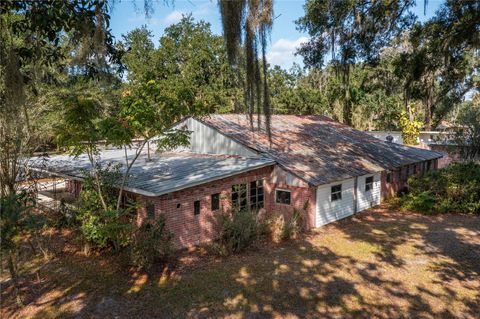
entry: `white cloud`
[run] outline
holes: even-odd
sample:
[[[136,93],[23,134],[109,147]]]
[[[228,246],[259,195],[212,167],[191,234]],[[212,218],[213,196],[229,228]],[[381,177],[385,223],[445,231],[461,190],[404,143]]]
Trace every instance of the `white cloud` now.
[[[295,55],[296,50],[300,47],[301,44],[308,41],[308,37],[302,36],[297,39],[293,40],[286,39],[282,38],[278,40],[271,46],[269,51],[267,54],[267,60],[269,64],[274,65],[279,65],[285,68],[288,68],[292,66],[293,62],[301,63],[302,60],[301,57]]]
[[[163,22],[166,24],[173,24],[179,22],[184,14],[186,14],[185,12],[181,12],[181,11],[176,10],[174,11],[173,11],[163,19]]]
[[[211,13],[210,9],[211,5],[211,3],[207,3],[203,5],[202,5],[195,10],[189,12],[176,10],[173,11],[163,19],[163,24],[168,25],[176,23],[180,21],[183,15],[193,14],[191,15],[197,20],[203,17],[207,16]]]

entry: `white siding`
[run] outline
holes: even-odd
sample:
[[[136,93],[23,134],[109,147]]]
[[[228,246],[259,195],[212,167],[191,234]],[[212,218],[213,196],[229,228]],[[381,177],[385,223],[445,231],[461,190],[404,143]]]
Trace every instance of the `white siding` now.
[[[326,224],[351,215],[354,213],[354,178],[343,181],[319,186],[317,189],[316,214],[316,228]],[[334,201],[331,200],[331,186],[337,185],[342,183],[342,199]]]
[[[375,174],[371,174],[358,177],[357,188],[357,212],[359,212],[374,206],[380,204],[381,194],[381,176],[379,172]],[[370,191],[365,191],[365,181],[368,176],[373,176],[374,180],[373,183],[373,187]]]
[[[192,118],[189,118],[178,124],[178,126],[187,125],[188,129],[192,131],[190,139],[190,146],[186,149],[194,153],[211,154],[223,154],[236,155],[248,157],[254,157],[258,156],[257,153],[247,148],[233,140],[204,124]]]

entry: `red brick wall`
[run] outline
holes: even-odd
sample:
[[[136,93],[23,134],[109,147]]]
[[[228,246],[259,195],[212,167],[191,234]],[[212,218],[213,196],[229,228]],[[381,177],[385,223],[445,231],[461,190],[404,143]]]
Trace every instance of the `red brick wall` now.
[[[295,209],[302,214],[302,216],[304,227],[307,230],[315,226],[315,211],[316,191],[316,187],[303,187],[287,185],[286,183],[274,183],[266,182],[266,192],[269,196],[266,196],[266,208],[269,213],[279,213],[284,215],[287,219],[291,217]],[[291,193],[291,201],[290,205],[276,203],[275,194],[275,189],[289,190]]]
[[[80,182],[76,180],[66,180],[65,183],[66,190],[70,193],[76,198],[78,198],[81,190],[81,182]]]
[[[406,189],[407,183],[407,179],[411,176],[410,165],[406,165],[398,169],[390,171],[392,179],[390,183],[387,183],[387,171],[383,171],[381,175],[381,183],[382,199],[389,198]],[[424,173],[426,169],[426,162],[419,162],[411,165],[416,165],[416,169],[414,174],[418,174],[420,175]],[[438,160],[431,160],[430,170],[438,169]],[[398,179],[398,173],[399,169],[401,172],[401,177],[402,178]]]
[[[232,185],[240,183],[248,183],[252,181],[264,179],[264,202],[265,206],[264,213],[278,212],[289,216],[295,208],[304,214],[304,220],[307,228],[313,227],[314,215],[310,212],[314,211],[315,188],[289,186],[283,183],[275,184],[270,182],[273,170],[272,166],[253,171],[215,181],[169,194],[151,198],[142,196],[138,198],[145,206],[148,201],[155,202],[155,215],[163,214],[166,218],[167,227],[174,235],[174,245],[178,248],[187,247],[214,240],[218,233],[216,216],[221,212],[227,212],[231,207],[231,191]],[[291,190],[291,205],[275,204],[275,187]],[[220,193],[220,211],[211,212],[211,194]],[[140,208],[138,216],[138,223],[145,221],[147,217],[146,208]],[[195,200],[200,200],[200,215],[194,215],[194,204]],[[310,203],[306,213],[302,210],[306,202]]]

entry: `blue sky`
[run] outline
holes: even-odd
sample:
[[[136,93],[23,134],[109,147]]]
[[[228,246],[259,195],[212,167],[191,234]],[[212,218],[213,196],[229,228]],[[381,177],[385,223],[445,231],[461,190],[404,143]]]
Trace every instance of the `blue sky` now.
[[[158,44],[158,39],[163,33],[165,27],[178,22],[183,14],[191,13],[196,20],[204,20],[211,23],[212,31],[217,34],[221,34],[221,22],[218,7],[216,1],[194,0],[175,0],[171,5],[165,5],[163,0],[154,1],[154,12],[150,18],[146,18],[141,9],[143,6],[143,0],[121,0],[115,3],[111,15],[111,29],[117,40],[121,40],[121,35],[144,24],[153,32],[155,44]],[[268,62],[273,65],[277,64],[288,69],[294,62],[301,63],[301,58],[294,55],[297,47],[307,39],[307,35],[297,30],[294,21],[304,14],[303,6],[306,1],[294,0],[274,0],[274,12],[275,18],[268,53]],[[413,10],[421,21],[431,17],[444,1],[440,0],[429,0],[426,14],[424,16],[423,7],[424,0],[417,0],[417,5]],[[135,6],[140,9],[135,10]]]

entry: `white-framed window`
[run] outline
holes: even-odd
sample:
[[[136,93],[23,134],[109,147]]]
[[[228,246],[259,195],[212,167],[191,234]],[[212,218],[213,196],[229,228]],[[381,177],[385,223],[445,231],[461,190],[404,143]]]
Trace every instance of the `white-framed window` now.
[[[339,185],[335,185],[331,186],[331,201],[341,200],[342,198],[342,184],[337,184]]]
[[[277,189],[275,191],[275,201],[277,204],[281,204],[290,205],[291,203],[291,193],[289,190]]]
[[[365,191],[367,192],[373,189],[373,184],[374,180],[373,176],[368,176],[370,177],[366,177],[365,182]]]

